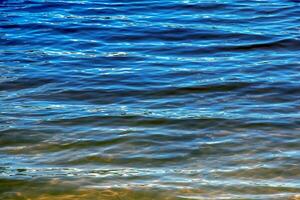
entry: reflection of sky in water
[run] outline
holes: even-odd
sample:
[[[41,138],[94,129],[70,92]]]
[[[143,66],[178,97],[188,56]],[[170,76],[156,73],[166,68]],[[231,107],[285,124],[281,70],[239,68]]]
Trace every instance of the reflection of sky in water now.
[[[0,1],[0,198],[10,199],[27,198],[39,200],[44,199],[208,199],[296,199],[299,192],[299,96],[299,5],[294,1],[175,1],[95,1],[91,0],[79,1],[9,1]]]

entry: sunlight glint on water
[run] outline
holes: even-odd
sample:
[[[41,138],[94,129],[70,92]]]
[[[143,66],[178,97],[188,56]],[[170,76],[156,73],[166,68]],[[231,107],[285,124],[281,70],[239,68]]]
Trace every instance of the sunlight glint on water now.
[[[6,0],[0,2],[0,199],[10,200],[27,199],[37,200],[134,199],[181,199],[249,199],[253,200],[278,199],[300,200],[300,115],[299,111],[300,103],[300,40],[299,34],[300,8],[299,2],[290,0],[254,1],[182,1],[168,0],[164,1],[148,0],[143,1],[89,0],[81,1],[57,0],[41,1]]]

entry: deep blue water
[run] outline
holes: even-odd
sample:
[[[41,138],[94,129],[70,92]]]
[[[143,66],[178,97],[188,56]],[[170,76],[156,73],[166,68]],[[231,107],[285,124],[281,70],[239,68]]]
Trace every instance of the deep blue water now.
[[[232,199],[255,200],[278,199],[300,200],[300,14],[300,2],[288,0],[210,0],[135,0],[131,1],[115,0],[31,0],[8,0],[0,2],[0,199],[58,199],[62,200],[85,199],[89,200],[100,199]]]

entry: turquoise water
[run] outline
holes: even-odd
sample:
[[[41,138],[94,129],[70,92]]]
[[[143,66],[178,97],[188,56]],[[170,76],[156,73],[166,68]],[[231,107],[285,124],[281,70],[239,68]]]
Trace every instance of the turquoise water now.
[[[73,1],[69,0],[7,0],[0,2],[0,199],[29,199],[34,200],[57,199],[123,199],[245,199],[254,200],[277,199],[300,199],[300,7],[300,2],[284,0],[256,1],[146,0],[142,1],[92,0]]]

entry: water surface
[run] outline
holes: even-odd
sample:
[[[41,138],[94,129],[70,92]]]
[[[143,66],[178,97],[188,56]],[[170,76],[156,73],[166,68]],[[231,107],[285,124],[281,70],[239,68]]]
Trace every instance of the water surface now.
[[[10,200],[21,199],[42,200],[105,199],[109,200],[132,199],[184,200],[193,199],[241,199],[245,200],[288,199],[299,199],[300,189],[300,6],[299,1],[283,0],[260,1],[226,0],[203,1],[199,0],[135,0],[131,1],[115,0],[82,0],[78,1],[64,0],[9,0],[0,2],[0,199]]]

